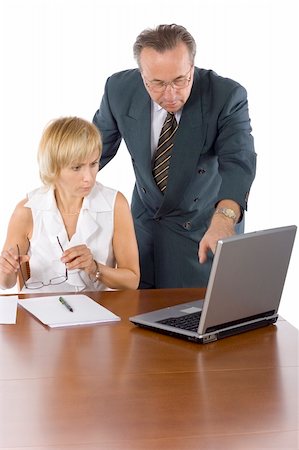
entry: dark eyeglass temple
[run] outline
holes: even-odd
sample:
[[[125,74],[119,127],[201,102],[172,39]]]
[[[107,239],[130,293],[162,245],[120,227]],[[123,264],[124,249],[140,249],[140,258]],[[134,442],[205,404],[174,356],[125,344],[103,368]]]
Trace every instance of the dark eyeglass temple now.
[[[62,251],[63,253],[64,251],[64,250],[62,246],[58,236],[56,236],[58,243]],[[66,266],[66,268],[65,275],[67,281],[68,277],[68,270]]]
[[[21,274],[22,280],[23,281],[25,288],[26,286],[27,288],[26,283],[22,269],[20,262],[20,250],[18,244],[17,245],[18,256],[19,270]]]
[[[63,253],[64,251],[64,250],[62,246],[58,236],[56,236],[58,243],[62,251]]]

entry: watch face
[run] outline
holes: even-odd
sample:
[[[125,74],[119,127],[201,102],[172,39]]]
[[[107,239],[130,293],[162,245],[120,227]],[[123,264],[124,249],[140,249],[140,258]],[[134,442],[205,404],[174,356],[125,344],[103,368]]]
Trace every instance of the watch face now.
[[[227,208],[225,212],[229,217],[233,217],[231,218],[235,217],[235,215],[233,211],[234,210],[228,209]]]

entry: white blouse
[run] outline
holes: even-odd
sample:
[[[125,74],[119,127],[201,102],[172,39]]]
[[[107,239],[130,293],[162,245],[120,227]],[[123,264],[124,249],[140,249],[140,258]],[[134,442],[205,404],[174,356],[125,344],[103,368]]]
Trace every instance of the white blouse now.
[[[60,213],[57,207],[53,188],[40,187],[28,194],[28,201],[24,207],[31,208],[33,220],[33,232],[28,252],[30,269],[30,278],[27,282],[41,281],[47,285],[52,278],[65,276],[66,267],[61,261],[62,251],[58,241],[59,238],[63,250],[78,245],[85,244],[91,251],[95,260],[100,263],[112,267],[116,264],[112,245],[114,226],[114,208],[117,191],[97,182],[90,194],[84,198],[81,210],[79,215],[75,234],[69,239]],[[102,283],[93,283],[84,270],[68,270],[68,280],[61,284],[45,286],[34,290],[23,287],[21,291],[25,293],[44,292],[68,292],[87,290],[109,290]]]

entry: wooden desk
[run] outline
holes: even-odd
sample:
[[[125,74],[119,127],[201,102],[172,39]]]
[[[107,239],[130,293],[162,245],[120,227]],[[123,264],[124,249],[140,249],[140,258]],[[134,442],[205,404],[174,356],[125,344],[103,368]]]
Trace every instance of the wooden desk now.
[[[282,319],[275,325],[205,345],[184,341],[137,328],[128,321],[129,316],[161,307],[202,297],[203,291],[198,289],[112,292],[89,295],[122,318],[122,322],[51,330],[19,307],[16,325],[0,325],[0,449],[53,450],[89,450],[208,449],[214,450],[279,449],[298,449],[298,331]]]

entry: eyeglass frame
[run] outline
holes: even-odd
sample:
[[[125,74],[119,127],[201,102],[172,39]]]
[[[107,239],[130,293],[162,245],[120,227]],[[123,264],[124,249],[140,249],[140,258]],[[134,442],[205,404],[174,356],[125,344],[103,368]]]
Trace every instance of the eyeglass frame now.
[[[187,73],[184,75],[178,77],[174,80],[170,81],[154,80],[149,80],[142,74],[145,84],[148,88],[154,92],[157,88],[156,92],[163,92],[166,90],[167,86],[169,86],[176,90],[180,90],[184,89],[188,87],[192,77],[191,75],[191,71],[193,67],[193,65],[191,65],[191,66]],[[179,87],[173,86],[176,82],[176,80],[181,80],[186,82],[186,86]],[[156,85],[156,86],[151,83],[161,83],[160,87]],[[188,77],[187,77],[189,73],[190,73],[189,79]]]
[[[65,276],[61,276],[52,278],[50,279],[48,284],[46,284],[42,281],[38,281],[32,282],[32,284],[36,283],[40,283],[41,284],[37,287],[29,287],[26,282],[25,279],[22,269],[21,264],[19,264],[19,267],[21,275],[24,285],[26,289],[39,289],[42,287],[59,285],[63,283],[68,280],[68,270],[66,266],[65,269]],[[54,280],[58,278],[63,278],[63,280],[58,283],[52,283],[52,280]],[[64,250],[61,244],[58,236],[56,236],[59,245],[62,251],[63,253],[64,251]],[[20,261],[20,251],[18,243],[17,245],[18,257],[18,261]]]

